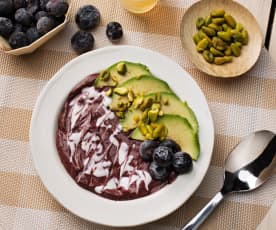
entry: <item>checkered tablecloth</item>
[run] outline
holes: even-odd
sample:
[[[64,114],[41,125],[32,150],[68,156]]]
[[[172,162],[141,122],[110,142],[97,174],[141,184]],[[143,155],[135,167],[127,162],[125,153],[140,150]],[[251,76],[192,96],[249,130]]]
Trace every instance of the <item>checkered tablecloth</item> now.
[[[109,45],[112,45],[105,36],[105,25],[110,21],[117,21],[122,24],[124,31],[124,36],[120,44],[135,45],[157,51],[171,58],[189,72],[202,89],[206,96],[211,110],[215,126],[215,142],[212,160],[207,174],[202,184],[192,197],[179,209],[167,217],[153,223],[131,229],[175,230],[184,224],[202,208],[221,187],[223,172],[223,162],[231,148],[238,143],[241,138],[251,132],[261,129],[268,129],[276,132],[276,66],[272,61],[267,51],[263,49],[259,60],[252,70],[240,78],[232,79],[219,79],[208,76],[199,71],[195,67],[187,58],[181,46],[179,35],[179,25],[183,14],[189,5],[196,1],[163,0],[149,13],[142,15],[133,15],[124,10],[116,0],[74,0],[72,4],[70,22],[63,31],[34,53],[29,55],[17,57],[0,53],[0,203],[0,230],[59,229],[88,229],[99,230],[112,228],[97,225],[83,220],[70,213],[55,201],[42,184],[34,168],[31,158],[28,135],[31,117],[37,97],[44,86],[60,67],[76,56],[70,46],[70,38],[77,29],[74,20],[74,15],[79,6],[89,3],[95,5],[100,11],[102,15],[101,25],[92,32],[95,38],[95,49]],[[201,229],[220,230],[251,230],[256,228],[266,214],[276,197],[276,172],[273,177],[262,187],[251,193],[231,195],[224,201],[202,226]]]

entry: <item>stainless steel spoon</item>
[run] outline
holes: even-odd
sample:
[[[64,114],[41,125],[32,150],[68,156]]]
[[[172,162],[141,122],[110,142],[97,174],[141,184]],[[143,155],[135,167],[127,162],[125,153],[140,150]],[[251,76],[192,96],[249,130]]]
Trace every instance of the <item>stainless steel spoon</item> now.
[[[225,162],[224,177],[224,183],[220,192],[217,193],[209,202],[187,225],[182,228],[182,230],[193,230],[197,229],[212,212],[215,208],[223,199],[227,195],[233,192],[242,192],[254,190],[261,185],[269,178],[276,166],[276,135],[270,131],[262,130],[264,131],[258,131],[247,136],[236,146],[228,156]]]

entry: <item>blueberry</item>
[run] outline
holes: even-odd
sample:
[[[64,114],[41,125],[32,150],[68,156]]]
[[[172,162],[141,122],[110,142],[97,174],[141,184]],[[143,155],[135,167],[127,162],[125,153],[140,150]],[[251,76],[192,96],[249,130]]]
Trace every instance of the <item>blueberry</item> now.
[[[39,0],[28,0],[27,3],[27,8],[28,12],[29,12],[33,15],[38,11],[40,7],[40,3]]]
[[[94,45],[94,38],[91,33],[84,31],[79,31],[75,33],[71,39],[71,45],[74,50],[79,54],[92,50]]]
[[[178,152],[173,155],[173,160],[172,164],[174,169],[177,173],[182,174],[187,172],[191,170],[193,165],[192,159],[190,155],[186,153],[182,152]]]
[[[38,11],[35,15],[35,21],[37,21],[41,18],[45,16],[48,16],[48,13],[44,11]]]
[[[75,15],[75,20],[79,28],[83,30],[89,30],[93,29],[97,26],[99,25],[101,16],[99,11],[95,6],[91,5],[85,5],[78,10],[76,16]]]
[[[28,39],[29,43],[33,43],[35,41],[40,37],[40,33],[38,31],[36,27],[32,27],[28,29],[26,33],[26,35]]]
[[[18,32],[22,32],[26,33],[26,31],[30,28],[26,26],[22,26],[21,24],[16,23],[15,22],[14,27],[13,33]]]
[[[169,139],[165,139],[167,140],[162,141],[160,145],[161,146],[165,146],[171,149],[173,153],[175,153],[181,151],[181,149],[179,145],[173,140]]]
[[[28,5],[27,4],[26,0],[13,0],[13,4],[14,10],[16,10],[20,8],[24,8]]]
[[[13,9],[13,5],[12,0],[0,0],[0,17],[10,17],[10,18],[12,17]]]
[[[53,18],[55,19],[55,26],[57,26],[63,23],[65,19],[65,16],[60,16],[62,17],[57,17]]]
[[[39,33],[41,34],[45,34],[50,31],[55,27],[55,21],[52,17],[44,16],[45,17],[41,17],[38,21],[36,26]]]
[[[15,13],[14,17],[16,22],[24,26],[30,26],[32,23],[33,18],[31,13],[24,8],[19,8],[21,9],[18,9]]]
[[[153,160],[157,162],[157,164],[161,166],[162,167],[166,167],[170,166],[171,163],[173,158],[173,153],[171,149],[167,147],[163,146],[160,146],[155,149],[154,148],[153,156]]]
[[[117,22],[110,22],[107,24],[106,31],[106,35],[110,41],[118,41],[123,35],[123,30],[121,24]]]
[[[152,161],[153,157],[152,159],[154,149],[158,147],[160,142],[156,141],[149,140],[147,141],[142,142],[140,146],[139,151],[141,158],[145,161]]]
[[[158,162],[152,161],[149,167],[149,171],[151,176],[152,176],[153,179],[158,180],[164,181],[168,179],[169,173],[169,172],[168,168],[164,167],[161,167],[161,166],[156,163]]]
[[[49,1],[50,0],[40,0],[40,9],[45,10],[46,10],[46,6]]]
[[[20,48],[28,45],[29,43],[28,39],[25,33],[21,32],[16,32],[18,33],[14,33],[10,36],[9,41],[10,46],[14,49]]]
[[[63,0],[49,0],[47,4],[46,5],[46,9],[49,14],[56,17],[60,17],[66,14],[67,11],[69,6],[67,2]]]
[[[13,24],[11,20],[7,18],[1,17],[0,18],[0,35],[6,38],[13,32]]]
[[[13,33],[20,32],[24,32],[24,27],[20,24],[15,24],[14,27]]]

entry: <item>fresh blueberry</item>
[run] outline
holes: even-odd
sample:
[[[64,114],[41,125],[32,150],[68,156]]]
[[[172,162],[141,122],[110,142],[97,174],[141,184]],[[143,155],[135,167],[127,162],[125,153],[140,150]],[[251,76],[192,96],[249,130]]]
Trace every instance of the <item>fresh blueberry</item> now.
[[[158,146],[160,147],[155,148],[153,154],[153,160],[157,162],[157,164],[161,166],[162,167],[169,167],[172,162],[173,157],[173,153],[171,149],[167,147],[163,146]]]
[[[10,36],[9,41],[10,46],[14,49],[20,48],[28,45],[29,43],[28,39],[25,33],[21,32],[16,32],[18,33],[14,33]]]
[[[95,27],[99,25],[101,16],[99,11],[95,6],[91,5],[86,5],[78,9],[76,16],[75,15],[75,20],[79,28],[83,30],[90,30],[95,28]]]
[[[3,17],[0,17],[0,35],[6,38],[13,32],[13,24],[11,20],[7,18]]]
[[[13,9],[13,4],[12,0],[0,0],[0,17],[7,17],[11,18],[12,17]]]
[[[40,0],[40,9],[45,10],[46,10],[46,6],[49,1],[50,0]]]
[[[178,152],[174,154],[172,164],[174,169],[177,173],[182,174],[187,172],[191,170],[193,165],[192,159],[190,155],[186,153],[182,152]]]
[[[106,35],[110,41],[118,41],[123,35],[123,30],[121,24],[117,22],[110,22],[107,24],[106,31]]]
[[[160,145],[161,146],[165,146],[171,149],[173,152],[174,153],[181,151],[181,148],[180,147],[175,141],[170,139],[165,139],[167,140],[162,141]]]
[[[28,29],[26,33],[26,35],[28,39],[29,43],[33,43],[35,41],[40,37],[40,33],[38,31],[36,27],[32,27]]]
[[[30,26],[32,23],[33,18],[31,13],[27,10],[25,8],[22,8],[18,9],[15,13],[14,17],[16,22],[24,26]]]
[[[52,17],[44,16],[45,17],[41,17],[38,21],[36,26],[39,33],[41,34],[45,34],[50,31],[55,27],[55,21]]]
[[[26,0],[13,0],[13,4],[14,10],[16,10],[20,8],[24,8],[28,5],[27,4]]]
[[[152,161],[149,167],[149,171],[151,176],[152,176],[153,179],[158,180],[164,181],[168,179],[169,173],[169,172],[168,168],[164,167],[161,167],[161,166],[156,163],[158,162]]]
[[[22,32],[26,33],[26,32],[29,28],[30,27],[24,26],[20,25],[22,24],[16,23],[15,22],[14,27],[13,33],[18,32]]]
[[[94,38],[91,33],[84,31],[79,31],[75,33],[71,39],[71,45],[74,50],[79,54],[84,53],[93,49],[94,43]]]
[[[20,23],[19,25],[18,23],[14,25],[14,28],[13,33],[22,32],[24,32],[24,28]]]
[[[56,17],[60,17],[66,14],[67,11],[69,6],[67,2],[63,0],[49,0],[47,4],[46,5],[46,9],[49,14]]]
[[[139,152],[141,157],[144,161],[152,161],[153,157],[152,158],[154,149],[158,147],[160,142],[156,141],[149,140],[147,141],[142,142],[139,148]]]
[[[33,15],[39,10],[40,6],[40,4],[39,0],[28,0],[27,3],[27,10]]]
[[[65,16],[60,16],[62,17],[57,17],[53,18],[55,19],[55,26],[57,26],[61,24],[65,21]]]
[[[38,11],[35,15],[35,21],[37,21],[41,18],[49,15],[48,14],[48,13],[44,11]]]

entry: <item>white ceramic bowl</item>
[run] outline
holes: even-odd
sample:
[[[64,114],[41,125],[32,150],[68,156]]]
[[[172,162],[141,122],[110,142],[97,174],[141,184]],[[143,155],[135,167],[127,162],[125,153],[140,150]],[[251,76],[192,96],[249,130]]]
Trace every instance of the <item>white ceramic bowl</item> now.
[[[49,191],[59,203],[73,213],[87,220],[100,224],[119,227],[141,225],[162,218],[175,210],[185,202],[194,192],[200,184],[208,168],[212,153],[214,138],[214,130],[211,115],[205,98],[202,92],[192,77],[177,64],[167,57],[155,52],[138,47],[128,46],[113,46],[96,50],[85,54],[76,58],[61,68],[45,87],[38,99],[32,117],[30,131],[30,139],[31,151],[36,169],[43,183]],[[57,118],[65,99],[72,88],[81,80],[89,74],[98,72],[103,69],[120,60],[124,60],[143,63],[148,66],[154,75],[168,82],[171,87],[183,100],[187,100],[197,116],[199,124],[199,136],[201,148],[201,154],[191,173],[179,176],[173,183],[152,194],[142,198],[126,201],[115,201],[103,198],[84,189],[77,185],[66,171],[61,162],[55,146],[55,138],[57,123]]]

